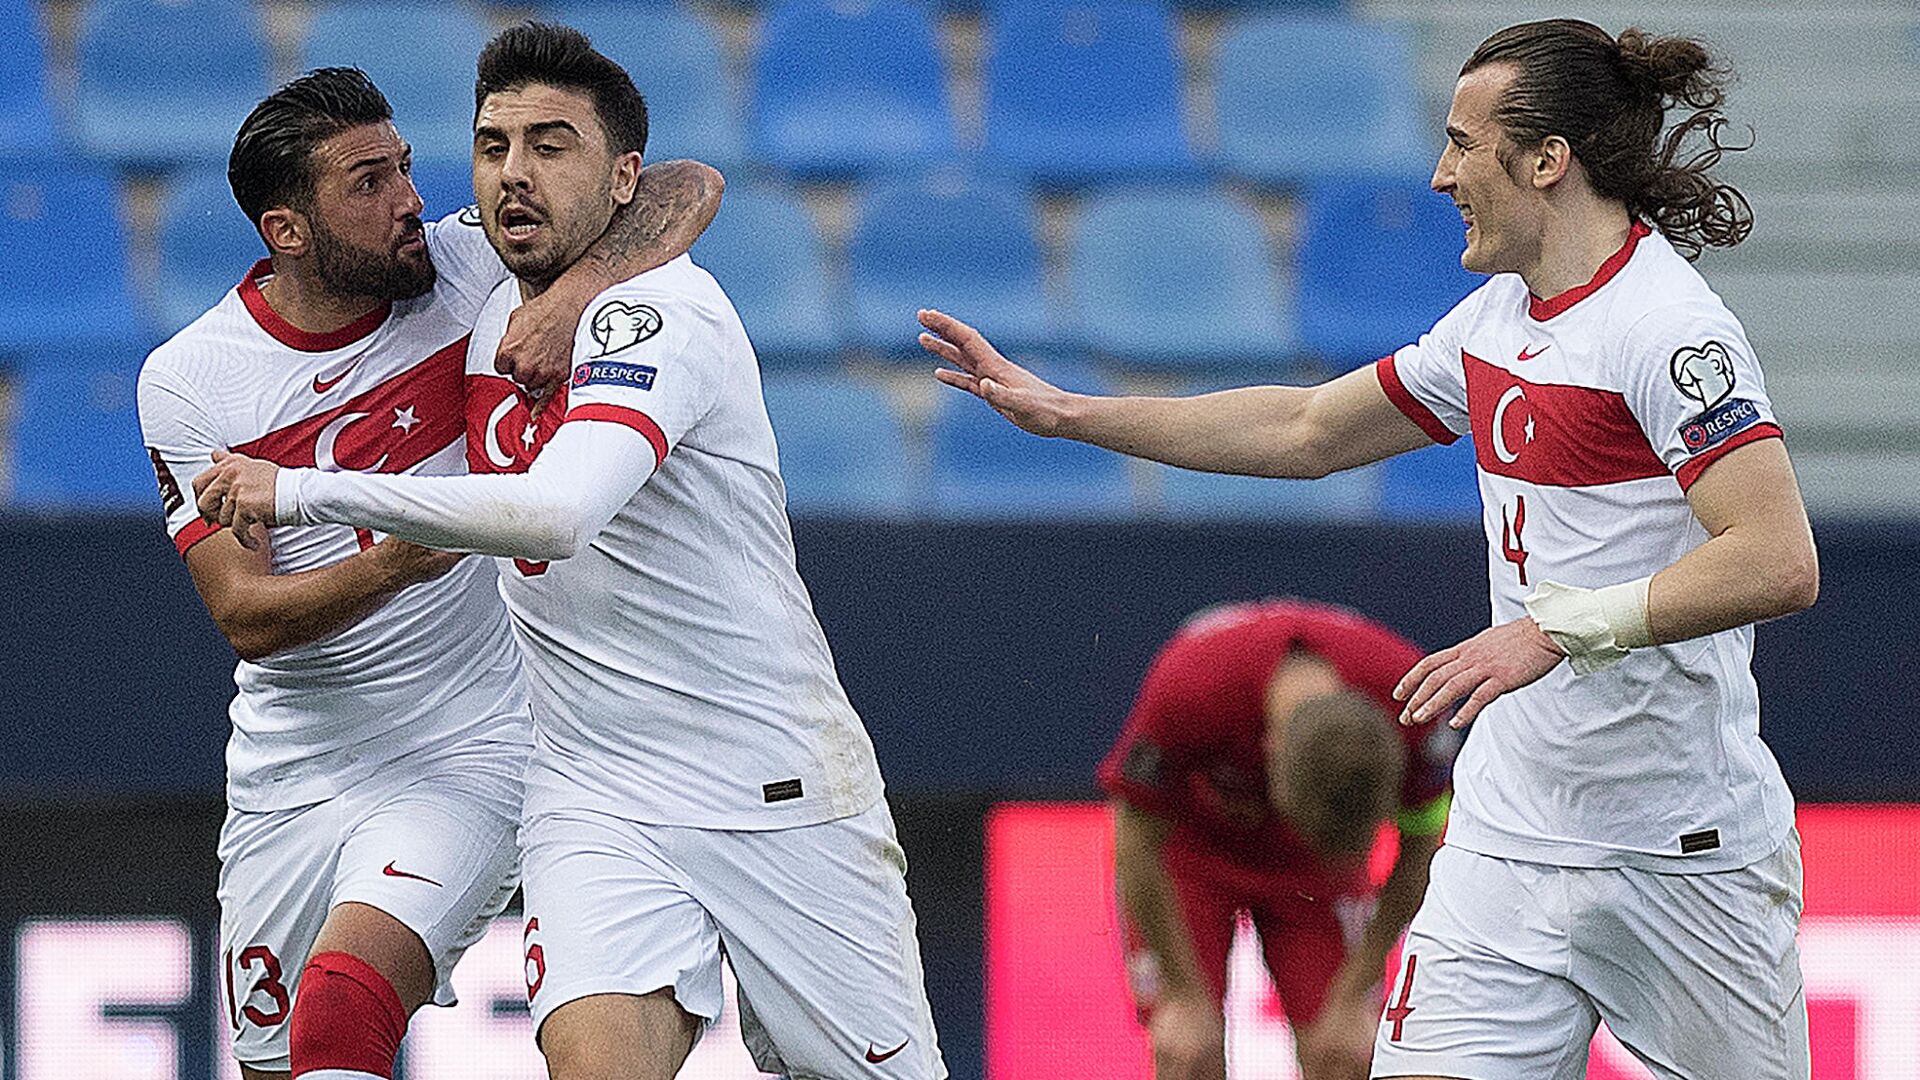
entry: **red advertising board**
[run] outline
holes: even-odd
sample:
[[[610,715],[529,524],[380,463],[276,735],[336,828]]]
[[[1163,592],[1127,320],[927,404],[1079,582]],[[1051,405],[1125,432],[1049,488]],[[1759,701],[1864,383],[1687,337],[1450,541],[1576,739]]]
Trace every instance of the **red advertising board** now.
[[[1150,1073],[1146,1040],[1134,1019],[1123,973],[1112,879],[1112,823],[1104,804],[1003,804],[988,819],[986,843],[986,1080],[1144,1080]],[[1920,937],[1920,805],[1810,805],[1798,811],[1806,876],[1801,945],[1812,1039],[1814,1080],[1920,1080]],[[1291,1036],[1255,949],[1248,947],[1244,928],[1231,965],[1227,1010],[1231,1080],[1294,1080]],[[1591,1080],[1623,1080],[1651,1075],[1603,1030],[1595,1039]]]

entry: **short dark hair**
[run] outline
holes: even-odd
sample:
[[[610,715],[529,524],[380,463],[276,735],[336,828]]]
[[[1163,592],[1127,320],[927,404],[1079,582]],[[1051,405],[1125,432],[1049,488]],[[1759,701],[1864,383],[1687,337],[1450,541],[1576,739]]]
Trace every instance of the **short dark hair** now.
[[[228,162],[228,179],[236,201],[257,228],[263,214],[281,205],[305,210],[313,200],[315,178],[313,153],[325,140],[355,127],[392,120],[392,109],[386,98],[363,71],[349,67],[327,67],[312,70],[277,89],[250,112],[238,131]]]
[[[1320,853],[1337,856],[1354,856],[1366,853],[1378,829],[1397,806],[1406,763],[1406,747],[1390,717],[1373,699],[1354,691],[1341,691],[1308,697],[1298,704],[1285,722],[1285,736],[1269,752],[1268,768],[1278,808],[1291,828]]]
[[[1680,36],[1660,37],[1632,27],[1615,37],[1601,27],[1576,19],[1552,19],[1509,26],[1485,40],[1463,66],[1462,75],[1492,64],[1512,64],[1518,71],[1494,113],[1514,142],[1529,149],[1553,134],[1565,138],[1599,196],[1621,201],[1635,217],[1647,219],[1688,259],[1696,258],[1705,246],[1731,247],[1745,240],[1752,228],[1751,209],[1741,192],[1709,175],[1725,154],[1748,148],[1721,143],[1725,83],[1731,72],[1698,41]],[[1705,143],[1688,157],[1682,150],[1695,135]],[[1678,123],[1666,125],[1668,111],[1680,113]]]
[[[614,153],[644,152],[648,133],[647,104],[623,67],[594,49],[589,38],[579,31],[562,25],[529,21],[500,32],[485,46],[478,60],[475,93],[475,118],[489,95],[537,84],[577,91],[590,97]]]

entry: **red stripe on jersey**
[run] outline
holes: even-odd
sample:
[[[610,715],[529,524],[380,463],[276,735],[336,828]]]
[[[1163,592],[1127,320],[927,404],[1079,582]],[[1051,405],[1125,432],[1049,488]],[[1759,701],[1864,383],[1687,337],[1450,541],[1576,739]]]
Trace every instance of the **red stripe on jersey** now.
[[[656,467],[667,456],[669,447],[664,433],[654,421],[643,412],[622,406],[605,403],[588,403],[573,408],[566,417],[567,422],[580,421],[606,421],[618,423],[629,427],[643,435],[656,451]]]
[[[195,545],[220,531],[224,526],[207,524],[204,520],[195,519],[180,530],[173,538],[178,552],[183,556]]]
[[[1775,424],[1762,422],[1730,437],[1723,443],[1685,462],[1674,473],[1683,491],[1688,490],[1708,466],[1738,447],[1767,438],[1783,438],[1783,433]]]
[[[1397,373],[1396,358],[1390,354],[1376,362],[1375,369],[1380,385],[1392,403],[1422,429],[1436,444],[1451,445],[1459,436],[1450,430],[1430,409],[1407,390]]]
[[[1536,321],[1547,321],[1563,313],[1608,283],[1630,260],[1640,240],[1650,234],[1650,228],[1643,222],[1635,221],[1623,246],[1601,264],[1594,276],[1586,283],[1546,299],[1529,294],[1529,316]]]
[[[338,405],[233,448],[237,452],[288,467],[387,473],[404,472],[456,442],[463,432],[465,360],[469,338],[462,337],[401,374]]]
[[[524,473],[566,416],[567,388],[563,383],[536,422],[530,418],[529,398],[512,380],[498,375],[470,373],[465,376],[467,459],[471,473]]]
[[[384,323],[391,310],[391,303],[384,303],[346,325],[330,332],[317,333],[304,330],[290,323],[273,308],[261,291],[259,280],[273,273],[271,261],[263,258],[253,266],[239,285],[239,293],[244,306],[262,330],[284,345],[301,351],[321,352],[339,349],[363,339]]]
[[[1531,382],[1463,351],[1469,414],[1478,465],[1483,471],[1535,484],[1565,487],[1592,486],[1665,476],[1669,473],[1620,393],[1585,387]]]

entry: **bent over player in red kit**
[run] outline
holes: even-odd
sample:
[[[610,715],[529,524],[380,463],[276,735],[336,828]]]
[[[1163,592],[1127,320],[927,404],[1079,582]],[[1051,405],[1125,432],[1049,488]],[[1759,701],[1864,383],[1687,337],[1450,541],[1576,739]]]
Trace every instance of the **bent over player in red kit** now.
[[[1407,728],[1392,724],[1394,685],[1423,652],[1389,629],[1348,610],[1300,601],[1280,600],[1213,607],[1189,620],[1154,659],[1120,739],[1099,770],[1102,787],[1116,800],[1116,875],[1128,930],[1128,975],[1152,1039],[1156,1080],[1218,1080],[1225,1075],[1223,999],[1229,950],[1240,911],[1250,914],[1296,1041],[1305,1080],[1365,1078],[1380,1012],[1383,964],[1419,904],[1445,819],[1456,733],[1441,725]],[[1399,853],[1386,883],[1376,891],[1367,877],[1367,856],[1381,824],[1391,816],[1400,832]]]

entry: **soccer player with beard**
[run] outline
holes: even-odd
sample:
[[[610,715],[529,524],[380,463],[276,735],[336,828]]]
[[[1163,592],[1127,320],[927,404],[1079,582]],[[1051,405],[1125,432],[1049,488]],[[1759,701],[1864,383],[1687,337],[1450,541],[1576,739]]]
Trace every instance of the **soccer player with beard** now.
[[[139,377],[140,416],[175,542],[215,622],[240,654],[227,755],[229,814],[221,835],[222,980],[235,1053],[248,1080],[282,1076],[389,1077],[410,1014],[426,1001],[451,1004],[450,969],[511,895],[518,876],[517,832],[531,724],[521,665],[490,565],[338,525],[282,528],[244,539],[199,522],[181,487],[230,448],[294,465],[436,475],[463,472],[466,347],[481,303],[508,274],[485,240],[473,210],[426,225],[387,100],[357,69],[312,71],[265,98],[240,127],[228,166],[234,195],[270,252],[216,306],[154,351]],[[683,252],[717,205],[717,173],[688,163],[648,173],[644,213],[623,215],[598,250],[628,275]],[[607,263],[589,259],[523,323],[527,359],[566,348],[584,301],[606,285]],[[661,236],[660,206],[706,203]]]
[[[1064,393],[1004,358],[973,328],[935,311],[922,312],[924,346],[959,369],[937,374],[1026,428],[1198,470],[1310,479],[1472,432],[1487,535],[1493,626],[1414,665],[1396,689],[1405,723],[1478,723],[1456,764],[1453,814],[1375,1041],[1373,1076],[1526,1080],[1581,1077],[1598,1019],[1660,1077],[1784,1080],[1809,1075],[1806,1009],[1795,941],[1802,882],[1792,797],[1759,731],[1759,697],[1750,669],[1754,623],[1805,609],[1818,594],[1818,559],[1795,478],[1746,332],[1688,261],[1706,247],[1738,244],[1753,224],[1744,198],[1709,174],[1719,157],[1723,71],[1698,42],[1628,30],[1617,36],[1577,19],[1515,24],[1484,41],[1462,67],[1431,187],[1459,206],[1466,224],[1465,268],[1493,276],[1421,337],[1371,366],[1315,387],[1252,387],[1183,399],[1094,397]]]
[[[602,292],[578,326],[572,379],[549,436],[521,424],[520,451],[508,457],[492,421],[470,437],[502,472],[461,477],[329,473],[229,455],[195,485],[203,514],[214,520],[356,523],[439,547],[503,555],[502,588],[524,648],[537,725],[525,820],[528,991],[539,1041],[554,1080],[668,1080],[720,1008],[722,951],[738,977],[743,1038],[761,1068],[797,1077],[936,1079],[946,1076],[924,987],[904,865],[869,737],[845,695],[795,563],[776,451],[751,342],[719,284],[685,257]],[[475,328],[475,363],[481,366],[513,307],[544,293],[631,193],[647,137],[646,107],[628,75],[571,29],[530,23],[499,34],[481,55],[476,92],[475,186],[490,239],[520,279],[495,291]]]

